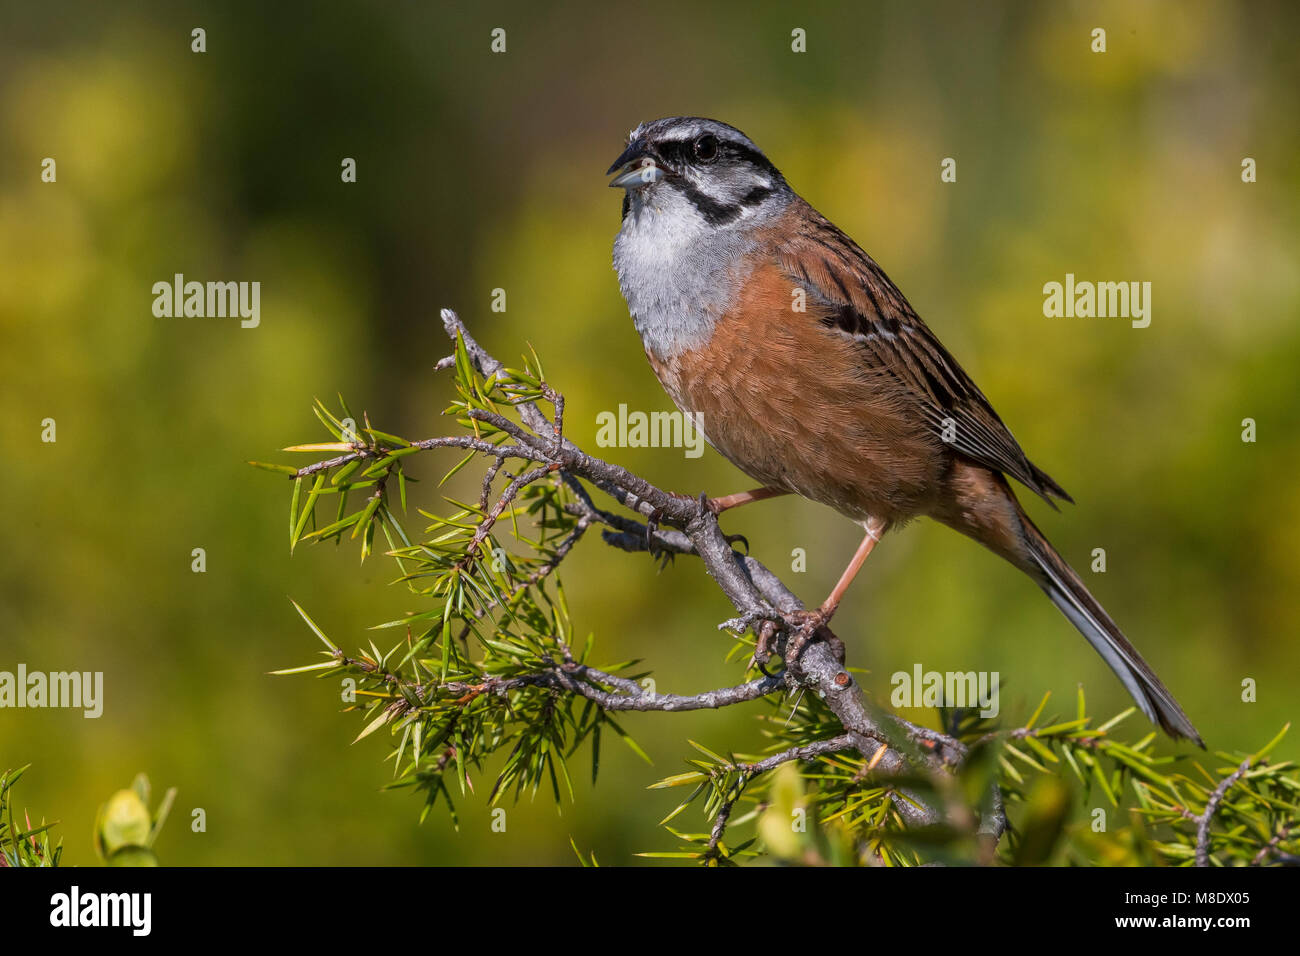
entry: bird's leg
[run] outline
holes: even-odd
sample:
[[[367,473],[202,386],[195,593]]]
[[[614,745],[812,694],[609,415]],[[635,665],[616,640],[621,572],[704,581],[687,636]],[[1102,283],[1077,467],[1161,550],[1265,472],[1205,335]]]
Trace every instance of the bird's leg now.
[[[701,492],[697,501],[702,507],[716,516],[725,511],[756,501],[789,494],[786,490],[770,486],[766,486],[713,499]],[[748,542],[742,534],[724,535],[728,543],[733,545],[738,541],[744,542],[745,552],[748,553],[749,547]],[[672,492],[675,497],[685,499],[687,496]]]
[[[755,489],[711,499],[702,495],[702,502],[715,516],[733,508],[764,499],[781,496],[790,493],[786,490],[770,486],[766,486]],[[733,545],[738,541],[744,542],[745,554],[749,553],[749,545],[747,539],[741,534],[725,535],[729,545]]]
[[[888,524],[880,519],[871,518],[864,523],[865,535],[854,556],[831,593],[818,610],[823,616],[822,624],[829,620],[868,556],[882,537]]]
[[[716,516],[728,510],[756,501],[788,494],[786,490],[770,486],[765,486],[756,489],[715,498],[706,499],[709,508]]]
[[[864,524],[866,533],[855,554],[831,593],[815,611],[802,610],[786,615],[799,630],[789,638],[785,656],[788,661],[797,660],[803,649],[819,628],[829,622],[840,602],[868,556],[882,537],[887,527],[887,521],[870,517]]]

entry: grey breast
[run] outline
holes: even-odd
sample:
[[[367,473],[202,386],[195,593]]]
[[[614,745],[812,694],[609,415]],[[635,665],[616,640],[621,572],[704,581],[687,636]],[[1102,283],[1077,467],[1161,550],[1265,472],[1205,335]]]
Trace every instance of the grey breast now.
[[[707,342],[715,323],[735,302],[742,277],[739,270],[745,256],[755,244],[738,229],[711,226],[689,200],[675,191],[659,188],[634,196],[614,245],[614,266],[636,328],[646,348],[663,360]]]

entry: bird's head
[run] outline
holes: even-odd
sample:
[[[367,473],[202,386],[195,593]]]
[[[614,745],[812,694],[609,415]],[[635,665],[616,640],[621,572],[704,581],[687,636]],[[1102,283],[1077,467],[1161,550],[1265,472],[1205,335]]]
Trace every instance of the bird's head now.
[[[733,127],[719,121],[697,117],[673,117],[642,124],[630,133],[626,147],[607,172],[617,174],[609,186],[626,189],[625,210],[649,201],[658,191],[667,190],[690,202],[704,219],[714,225],[725,225],[765,205],[770,199],[786,196],[790,190],[780,172],[747,136]]]

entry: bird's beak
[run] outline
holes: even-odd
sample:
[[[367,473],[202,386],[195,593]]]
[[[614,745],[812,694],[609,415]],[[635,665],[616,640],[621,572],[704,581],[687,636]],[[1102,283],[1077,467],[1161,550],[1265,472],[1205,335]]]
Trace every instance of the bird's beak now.
[[[618,175],[609,183],[609,187],[630,189],[655,183],[664,178],[668,173],[651,153],[643,141],[637,141],[629,145],[607,171],[607,175],[619,171]]]

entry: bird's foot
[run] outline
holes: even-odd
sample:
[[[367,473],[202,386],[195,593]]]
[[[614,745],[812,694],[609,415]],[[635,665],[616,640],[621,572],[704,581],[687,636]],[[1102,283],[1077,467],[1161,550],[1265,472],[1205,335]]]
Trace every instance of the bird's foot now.
[[[646,550],[654,560],[660,556],[655,538],[655,534],[663,516],[662,509],[656,508],[647,517],[645,528]]]
[[[785,657],[788,663],[797,663],[803,652],[818,630],[824,627],[829,616],[820,608],[810,610],[804,609],[788,612],[785,616],[790,632],[786,642]]]
[[[796,665],[809,644],[816,639],[824,641],[841,664],[845,662],[846,653],[844,644],[827,625],[834,611],[828,611],[824,606],[814,609],[800,609],[785,613],[785,622],[789,630],[783,655],[787,665]]]
[[[746,537],[742,534],[724,534],[724,538],[729,545],[733,546],[738,542],[742,543],[744,547],[743,555],[748,556],[750,549],[749,543]]]
[[[715,517],[735,506],[733,499],[740,496],[730,496],[720,499],[711,498],[704,492],[695,497],[671,491],[668,493],[676,499],[684,502],[688,501],[698,506],[701,515],[708,514]],[[724,534],[724,538],[729,545],[734,546],[738,543],[743,545],[745,555],[749,554],[750,546],[746,537],[741,534]],[[663,516],[662,509],[657,509],[651,516],[651,520],[657,527],[657,522],[661,521]]]
[[[663,518],[663,510],[657,508],[648,515],[645,524],[645,542],[646,550],[651,557],[658,565],[661,571],[666,568],[676,555],[670,549],[661,547],[656,536]]]
[[[845,645],[827,625],[830,615],[821,608],[813,610],[799,609],[794,611],[781,613],[770,610],[752,611],[720,623],[719,628],[742,633],[752,629],[756,637],[756,645],[750,663],[766,675],[771,676],[765,666],[774,654],[779,654],[787,665],[796,664],[809,643],[814,640],[824,641],[841,664],[846,661]]]
[[[697,497],[670,491],[669,493],[675,498],[684,502],[688,501],[699,506],[701,513],[708,513],[716,516],[726,509],[726,504],[710,497],[702,491]]]
[[[731,502],[732,496],[724,498],[710,498],[707,493],[701,492],[697,497],[669,491],[673,497],[682,501],[688,501],[699,506],[701,513],[707,513],[716,516],[734,506]]]
[[[756,637],[756,645],[749,665],[756,668],[766,676],[773,676],[765,667],[773,655],[776,637],[786,625],[779,613],[770,609],[747,612],[738,617],[726,620],[718,626],[720,630],[730,630],[741,634],[752,629]]]
[[[709,498],[706,493],[701,492],[697,500],[702,512],[711,514],[716,517],[732,506],[727,504],[725,499],[719,499]],[[747,557],[750,551],[750,546],[746,537],[742,534],[724,534],[723,536],[729,546],[734,547],[737,542],[743,543],[744,553]]]

